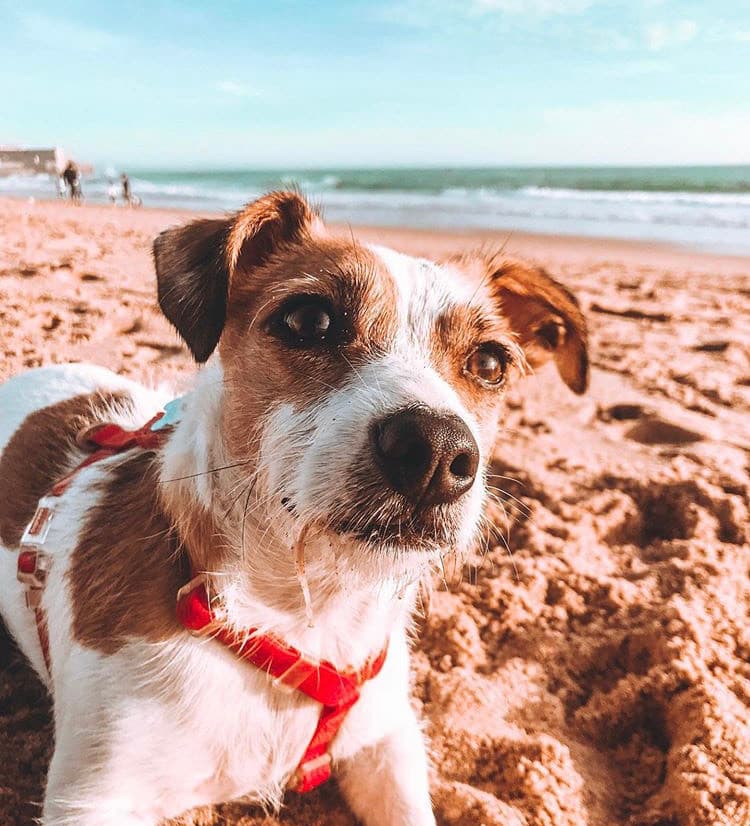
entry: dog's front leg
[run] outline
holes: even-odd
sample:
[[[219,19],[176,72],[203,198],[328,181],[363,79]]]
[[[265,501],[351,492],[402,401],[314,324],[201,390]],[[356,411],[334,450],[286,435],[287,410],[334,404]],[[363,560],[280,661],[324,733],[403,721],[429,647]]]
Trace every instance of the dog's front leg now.
[[[380,742],[364,749],[342,762],[338,775],[338,783],[353,812],[365,826],[436,826],[429,795],[427,762],[424,739],[415,716],[410,711],[404,725]]]

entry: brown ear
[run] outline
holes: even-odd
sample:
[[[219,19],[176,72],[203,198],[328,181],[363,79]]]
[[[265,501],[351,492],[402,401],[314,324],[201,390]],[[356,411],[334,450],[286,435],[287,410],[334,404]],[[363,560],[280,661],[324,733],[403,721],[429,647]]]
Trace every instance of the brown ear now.
[[[554,358],[560,376],[575,393],[581,394],[587,389],[589,370],[586,321],[577,301],[571,292],[540,268],[510,262],[493,269],[492,278],[493,290],[501,302],[502,311],[516,334],[530,366],[537,367]]]
[[[240,273],[245,274],[265,261],[284,244],[299,240],[309,229],[315,219],[315,215],[304,199],[295,192],[275,192],[264,196],[226,219],[205,219],[162,232],[154,241],[153,250],[157,279],[158,301],[163,313],[183,338],[197,362],[205,362],[216,348],[225,324],[232,283]]]

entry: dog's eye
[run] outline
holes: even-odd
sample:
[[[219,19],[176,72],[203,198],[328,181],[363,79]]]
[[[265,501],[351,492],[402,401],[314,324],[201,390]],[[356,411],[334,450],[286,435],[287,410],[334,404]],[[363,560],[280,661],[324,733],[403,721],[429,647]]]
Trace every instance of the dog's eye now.
[[[464,370],[470,376],[486,386],[499,386],[504,380],[510,359],[507,349],[501,345],[493,342],[487,342],[476,348],[467,359]]]
[[[270,332],[295,346],[314,346],[331,342],[336,334],[336,318],[329,300],[319,296],[299,296],[287,302],[271,320]]]

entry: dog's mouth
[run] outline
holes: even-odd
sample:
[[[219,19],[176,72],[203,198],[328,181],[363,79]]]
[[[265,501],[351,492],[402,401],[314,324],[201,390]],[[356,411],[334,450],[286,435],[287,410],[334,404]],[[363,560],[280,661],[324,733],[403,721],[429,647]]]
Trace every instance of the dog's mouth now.
[[[350,538],[359,543],[378,551],[384,551],[397,550],[403,552],[433,552],[449,546],[449,542],[439,542],[422,533],[393,530],[380,526],[352,529],[345,525],[341,525],[335,530],[339,535]]]
[[[431,552],[448,549],[457,542],[458,526],[450,508],[426,508],[406,512],[400,509],[379,518],[368,517],[366,512],[350,512],[334,518],[314,520],[324,530],[343,538],[347,538],[378,551],[396,550],[410,552]],[[280,503],[293,518],[299,515],[294,502],[288,497],[283,497]]]
[[[403,551],[423,552],[440,550],[452,546],[456,540],[458,532],[450,515],[435,509],[424,511],[418,511],[406,514],[400,513],[380,519],[364,519],[362,515],[345,517],[333,523],[332,528],[337,534],[350,537],[359,542],[378,550],[397,549]]]

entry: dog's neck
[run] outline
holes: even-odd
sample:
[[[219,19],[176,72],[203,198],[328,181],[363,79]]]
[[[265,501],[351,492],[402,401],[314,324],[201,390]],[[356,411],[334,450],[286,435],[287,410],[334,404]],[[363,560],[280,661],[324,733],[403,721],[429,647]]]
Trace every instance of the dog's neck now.
[[[211,588],[225,606],[228,622],[241,629],[250,627],[275,634],[311,656],[329,660],[338,665],[357,665],[382,648],[389,635],[407,624],[414,605],[419,572],[410,576],[383,569],[377,577],[371,571],[363,572],[349,553],[343,553],[335,538],[312,535],[305,548],[305,575],[301,578],[292,536],[279,530],[277,520],[268,515],[278,512],[278,508],[258,505],[258,498],[247,494],[254,469],[231,458],[222,444],[223,373],[217,360],[199,373],[195,390],[185,397],[181,417],[164,448],[161,476],[161,494],[167,510],[183,540],[194,570],[209,572]],[[305,599],[304,586],[309,590],[309,599]]]

